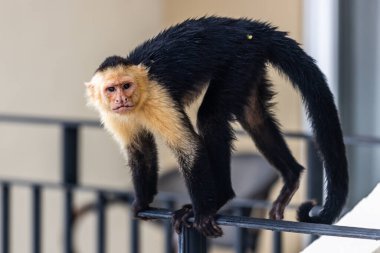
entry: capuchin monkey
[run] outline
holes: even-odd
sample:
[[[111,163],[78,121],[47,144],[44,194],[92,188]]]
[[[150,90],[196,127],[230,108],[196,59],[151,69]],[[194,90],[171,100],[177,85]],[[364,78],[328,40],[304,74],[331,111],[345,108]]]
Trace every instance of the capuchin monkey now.
[[[272,84],[267,78],[267,63],[271,64],[287,76],[302,96],[326,172],[327,196],[322,210],[315,217],[309,213],[315,204],[311,202],[302,203],[298,211],[298,221],[330,224],[338,217],[345,203],[348,190],[348,175],[345,151],[337,110],[324,76],[311,58],[299,47],[298,43],[269,24],[247,19],[237,19],[218,17],[204,17],[197,19],[190,19],[165,30],[136,48],[126,57],[110,56],[99,66],[90,82],[86,83],[88,101],[99,113],[104,126],[116,140],[127,155],[132,173],[135,195],[133,206],[136,216],[139,211],[148,209],[156,193],[158,166],[155,136],[161,136],[176,156],[191,198],[191,203],[173,213],[173,226],[178,233],[182,225],[195,228],[205,236],[217,237],[223,234],[215,219],[216,212],[234,196],[230,172],[231,145],[235,135],[230,123],[238,121],[252,139],[260,151],[282,176],[284,184],[269,213],[270,219],[283,220],[284,209],[299,186],[300,175],[304,168],[296,161],[285,142],[276,119],[271,110]],[[207,89],[197,115],[197,131],[193,127],[184,109],[200,95],[203,89]],[[187,222],[190,216],[194,216],[194,223]]]

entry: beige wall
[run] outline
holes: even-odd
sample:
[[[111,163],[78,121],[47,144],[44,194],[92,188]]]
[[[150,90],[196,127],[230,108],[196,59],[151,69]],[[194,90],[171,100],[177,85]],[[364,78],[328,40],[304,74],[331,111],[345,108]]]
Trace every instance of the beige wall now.
[[[270,21],[282,30],[290,31],[290,36],[300,41],[301,37],[301,0],[271,1],[247,0],[235,1],[201,0],[187,1],[165,0],[120,0],[102,1],[84,0],[78,1],[17,0],[13,1],[1,1],[0,14],[0,105],[0,113],[36,115],[60,117],[96,119],[97,115],[85,106],[83,82],[88,80],[96,67],[104,57],[114,54],[124,55],[140,42],[156,33],[162,28],[180,21],[186,18],[207,15],[241,16]],[[28,127],[16,125],[0,124],[0,177],[14,177],[38,180],[60,181],[59,143],[60,133],[57,127]],[[85,128],[81,133],[81,183],[121,188],[130,187],[129,173],[117,147],[104,131]],[[276,111],[285,130],[300,129],[300,101],[297,95],[284,80],[272,71],[272,75],[278,94]],[[60,192],[50,191],[46,193],[44,227],[45,235],[44,248],[45,252],[61,252],[62,236],[60,231],[61,197]],[[29,242],[28,192],[22,189],[16,189],[13,206],[21,211],[14,216],[12,221],[16,228],[12,231],[13,241],[13,252],[28,252],[28,244],[19,242]],[[122,207],[116,207],[109,212],[110,223],[109,252],[126,252],[125,244],[127,217]],[[78,229],[79,247],[84,252],[94,252],[93,244],[94,232],[91,223],[94,217],[87,217]],[[162,150],[160,159],[163,168],[176,163],[167,150]],[[241,139],[237,146],[239,150],[254,150],[250,139]],[[144,231],[151,234],[157,232],[152,226],[144,224]],[[94,198],[88,194],[80,194],[77,201]],[[300,157],[299,145],[291,145],[297,157]],[[294,246],[287,252],[293,252],[298,242],[288,243]],[[144,247],[158,247],[144,241]]]

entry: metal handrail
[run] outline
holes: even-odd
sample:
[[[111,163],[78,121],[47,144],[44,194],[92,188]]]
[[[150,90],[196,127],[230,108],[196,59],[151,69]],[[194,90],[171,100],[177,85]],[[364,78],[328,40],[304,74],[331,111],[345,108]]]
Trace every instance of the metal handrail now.
[[[217,219],[218,224],[222,225],[242,227],[243,228],[265,229],[275,231],[293,232],[298,233],[335,236],[341,236],[365,239],[380,240],[380,229],[374,229],[332,225],[316,224],[288,221],[276,221],[272,220],[247,217],[220,215]],[[35,186],[54,189],[66,189],[87,192],[96,192],[104,194],[120,195],[132,202],[133,198],[133,193],[128,191],[116,189],[104,188],[92,186],[66,185],[61,183],[43,182],[38,182],[15,179],[0,180],[0,185],[14,185],[28,187],[35,187]],[[255,200],[237,199],[231,201],[231,205],[235,207],[245,207],[249,205],[255,209],[257,204],[260,208],[270,208],[270,202],[263,200]],[[155,209],[153,210],[145,211],[138,213],[142,218],[165,219],[171,219],[171,211],[164,209]],[[168,193],[162,192],[157,195],[157,200],[164,202],[171,201],[175,202],[184,197],[184,194]],[[287,208],[295,208],[298,206],[294,204]]]
[[[101,124],[96,120],[87,120],[33,116],[0,114],[0,123],[11,123],[52,125],[61,127],[63,131],[62,146],[62,156],[63,160],[62,167],[62,183],[40,182],[34,182],[16,179],[0,179],[0,189],[2,205],[2,213],[0,218],[2,222],[1,237],[2,244],[0,249],[5,253],[9,252],[9,217],[10,187],[17,185],[31,187],[33,194],[33,215],[34,219],[33,246],[33,252],[40,252],[41,244],[41,214],[39,210],[41,206],[41,190],[45,188],[61,188],[65,193],[65,210],[64,215],[65,219],[64,234],[65,241],[64,252],[72,253],[72,237],[71,231],[72,225],[73,191],[84,191],[95,192],[98,197],[97,203],[98,207],[98,252],[105,252],[105,237],[103,229],[105,224],[104,210],[105,206],[105,196],[119,195],[130,204],[133,198],[133,194],[124,190],[110,189],[88,186],[81,186],[77,185],[78,178],[77,157],[78,131],[79,127],[91,127],[100,128]],[[277,221],[247,217],[222,215],[217,218],[217,224],[244,228],[265,229],[274,231],[275,252],[280,252],[281,239],[279,231],[319,235],[339,236],[365,239],[380,240],[380,230],[374,229],[305,223],[288,221]],[[184,230],[179,239],[181,252],[194,252],[190,245],[202,245],[202,250],[195,249],[199,253],[204,252],[204,240],[186,228]],[[312,148],[308,148],[308,160],[310,160],[308,167],[312,167],[307,176],[312,179],[319,178],[320,181],[307,183],[311,185],[322,186],[321,166]],[[380,138],[375,137],[351,135],[352,136],[344,136],[344,144],[351,145],[371,146],[380,144]],[[230,206],[237,209],[246,207],[257,208],[270,208],[271,204],[265,201],[236,199],[230,202]],[[140,212],[139,216],[152,218],[171,219],[171,211],[159,209]],[[160,193],[156,198],[169,207],[184,195],[173,193]],[[308,133],[293,131],[284,132],[285,137],[305,140],[310,145],[314,137]],[[132,252],[136,252],[138,245],[137,232],[137,221],[133,221],[132,246]],[[170,252],[171,227],[167,224],[166,234],[168,239],[166,252]],[[242,131],[236,131],[239,135],[245,133]],[[287,208],[296,208],[296,205],[291,205]],[[189,244],[189,240],[196,240]],[[309,196],[314,197],[312,192]],[[310,173],[321,173],[312,175]]]

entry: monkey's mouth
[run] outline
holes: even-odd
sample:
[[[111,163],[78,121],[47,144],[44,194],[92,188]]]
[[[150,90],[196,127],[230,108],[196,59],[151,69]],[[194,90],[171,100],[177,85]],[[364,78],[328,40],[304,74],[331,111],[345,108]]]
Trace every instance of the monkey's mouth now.
[[[134,105],[122,105],[120,106],[119,106],[112,108],[113,111],[117,113],[122,113],[131,111],[133,109]]]

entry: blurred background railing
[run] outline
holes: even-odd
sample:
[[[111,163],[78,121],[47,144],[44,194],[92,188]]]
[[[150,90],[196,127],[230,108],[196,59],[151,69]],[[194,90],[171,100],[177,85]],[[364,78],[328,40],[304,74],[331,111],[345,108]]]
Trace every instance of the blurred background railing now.
[[[96,249],[99,253],[106,252],[107,230],[106,208],[113,203],[121,203],[129,206],[133,199],[133,193],[123,190],[108,189],[103,187],[86,186],[78,184],[78,143],[81,127],[101,127],[97,121],[70,120],[66,119],[7,115],[0,115],[0,124],[20,124],[55,125],[61,128],[61,182],[57,183],[32,181],[16,179],[0,179],[1,203],[1,230],[1,253],[10,253],[10,248],[12,224],[10,222],[12,214],[12,191],[16,188],[28,188],[31,198],[30,210],[31,224],[31,252],[35,253],[42,252],[41,245],[44,239],[42,235],[43,195],[46,190],[57,189],[63,193],[63,216],[57,218],[62,220],[63,226],[63,253],[75,252],[74,245],[75,226],[78,217],[92,211],[96,213]],[[223,243],[240,253],[255,249],[259,230],[274,230],[272,242],[272,252],[282,252],[283,242],[280,235],[284,232],[350,237],[380,240],[380,230],[304,223],[285,221],[274,221],[261,218],[248,217],[253,210],[267,210],[271,205],[266,199],[268,191],[277,178],[271,174],[258,174],[248,180],[253,184],[245,187],[254,187],[254,177],[258,177],[261,182],[266,180],[267,184],[262,185],[257,189],[249,188],[248,199],[236,199],[232,201],[222,211],[218,221],[219,225],[233,227],[232,233],[226,233],[226,237],[222,240],[207,240],[191,229],[184,228],[177,240],[174,236],[170,222],[171,211],[183,202],[187,202],[186,190],[178,186],[179,175],[169,172],[161,177],[159,182],[165,191],[159,193],[154,204],[161,209],[142,212],[138,216],[158,220],[157,225],[163,228],[164,238],[164,252],[194,252],[206,252],[210,245]],[[308,180],[307,186],[308,198],[313,198],[322,201],[323,177],[321,166],[313,145],[312,138],[309,134],[294,132],[289,132],[284,134],[288,138],[301,139],[307,142]],[[237,156],[232,163],[233,167],[246,167],[254,172],[257,165],[262,172],[269,170],[266,165],[259,156]],[[140,253],[140,236],[144,236],[139,229],[139,220],[134,219],[128,208],[130,220],[129,245],[130,252]],[[369,146],[380,145],[380,139],[360,136],[345,136],[346,145],[364,145]],[[74,207],[73,200],[75,193],[84,191],[93,193],[97,196],[95,201],[79,207]],[[240,170],[235,173],[246,177],[246,170]],[[245,183],[241,180],[238,189],[242,188]],[[291,205],[287,208],[294,209],[296,205]]]

